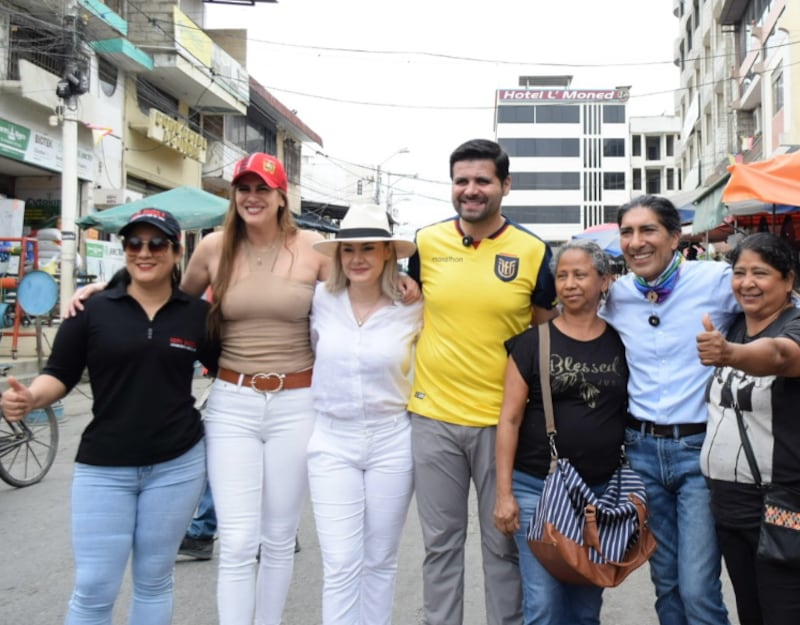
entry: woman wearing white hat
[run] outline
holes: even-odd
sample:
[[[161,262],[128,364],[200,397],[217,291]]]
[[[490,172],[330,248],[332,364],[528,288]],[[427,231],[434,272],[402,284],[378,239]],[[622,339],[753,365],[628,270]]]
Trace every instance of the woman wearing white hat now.
[[[391,621],[398,548],[413,489],[413,472],[410,425],[406,405],[410,394],[413,370],[413,350],[422,322],[422,302],[403,306],[397,287],[397,259],[410,256],[416,250],[413,241],[391,237],[387,216],[378,206],[355,205],[350,208],[335,239],[316,242],[313,247],[333,258],[330,279],[317,285],[312,304],[311,339],[316,358],[311,390],[316,419],[308,450],[309,483],[324,568],[323,625],[388,625]]]

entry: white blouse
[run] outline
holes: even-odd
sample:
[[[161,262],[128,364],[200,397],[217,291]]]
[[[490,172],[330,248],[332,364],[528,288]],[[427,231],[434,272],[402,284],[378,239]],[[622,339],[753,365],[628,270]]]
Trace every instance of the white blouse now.
[[[330,418],[370,421],[396,417],[405,412],[411,390],[413,375],[414,347],[422,325],[422,301],[407,306],[397,302],[379,309],[359,326],[352,311],[347,290],[334,294],[328,291],[324,283],[318,283],[314,293],[310,323],[312,348],[316,354],[311,387],[315,412]]]

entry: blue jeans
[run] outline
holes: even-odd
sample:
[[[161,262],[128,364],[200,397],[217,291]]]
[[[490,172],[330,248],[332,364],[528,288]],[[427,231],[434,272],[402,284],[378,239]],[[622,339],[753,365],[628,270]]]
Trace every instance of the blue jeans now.
[[[551,576],[532,553],[527,542],[528,525],[536,510],[543,488],[544,480],[516,470],[512,474],[512,488],[519,507],[520,529],[514,534],[519,552],[519,563],[523,589],[523,609],[525,625],[599,625],[603,588],[591,586],[583,586],[564,583]],[[605,484],[591,489],[599,496],[605,489]]]
[[[66,625],[111,625],[113,606],[118,594],[129,558],[132,564],[133,594],[128,620],[128,625],[167,625],[171,622],[173,607],[173,570],[178,548],[202,493],[205,476],[205,445],[202,441],[176,459],[149,466],[115,467],[75,464],[72,488],[72,541],[76,567],[75,584],[66,619]]]
[[[205,540],[213,539],[216,533],[217,523],[216,515],[210,485],[206,479],[205,490],[191,523],[186,533],[190,538]]]
[[[627,427],[625,436],[626,454],[632,468],[640,474],[647,489],[649,522],[658,545],[649,562],[651,578],[656,590],[656,611],[661,625],[729,625],[727,611],[722,601],[721,580],[721,561],[710,503],[710,496],[704,477],[700,472],[699,455],[705,434],[701,433],[679,438],[656,438]]]

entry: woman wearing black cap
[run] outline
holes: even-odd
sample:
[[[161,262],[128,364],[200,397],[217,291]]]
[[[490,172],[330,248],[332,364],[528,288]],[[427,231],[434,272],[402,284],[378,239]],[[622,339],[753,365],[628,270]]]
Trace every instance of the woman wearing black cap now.
[[[9,375],[9,389],[2,394],[2,408],[7,418],[16,420],[65,396],[78,382],[87,366],[93,395],[92,420],[81,436],[72,485],[72,539],[76,566],[75,585],[66,620],[67,625],[111,622],[113,608],[129,558],[132,562],[133,594],[128,623],[132,625],[167,625],[172,619],[174,561],[178,547],[202,493],[205,477],[205,448],[202,422],[193,402],[191,385],[196,359],[214,368],[218,354],[206,337],[207,303],[179,291],[180,229],[173,215],[159,209],[142,209],[121,230],[126,266],[118,280],[85,304],[85,312],[62,322],[44,371],[27,388]]]

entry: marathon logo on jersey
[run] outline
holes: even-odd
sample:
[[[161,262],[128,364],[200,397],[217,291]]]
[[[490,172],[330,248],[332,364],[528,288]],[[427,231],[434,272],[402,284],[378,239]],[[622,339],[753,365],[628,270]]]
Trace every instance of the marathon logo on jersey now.
[[[170,347],[174,348],[183,349],[193,352],[197,352],[197,343],[191,340],[178,337],[172,337],[169,339]]]
[[[505,282],[509,282],[514,280],[518,276],[520,259],[517,257],[507,255],[499,254],[495,257],[494,269],[496,277]]]

